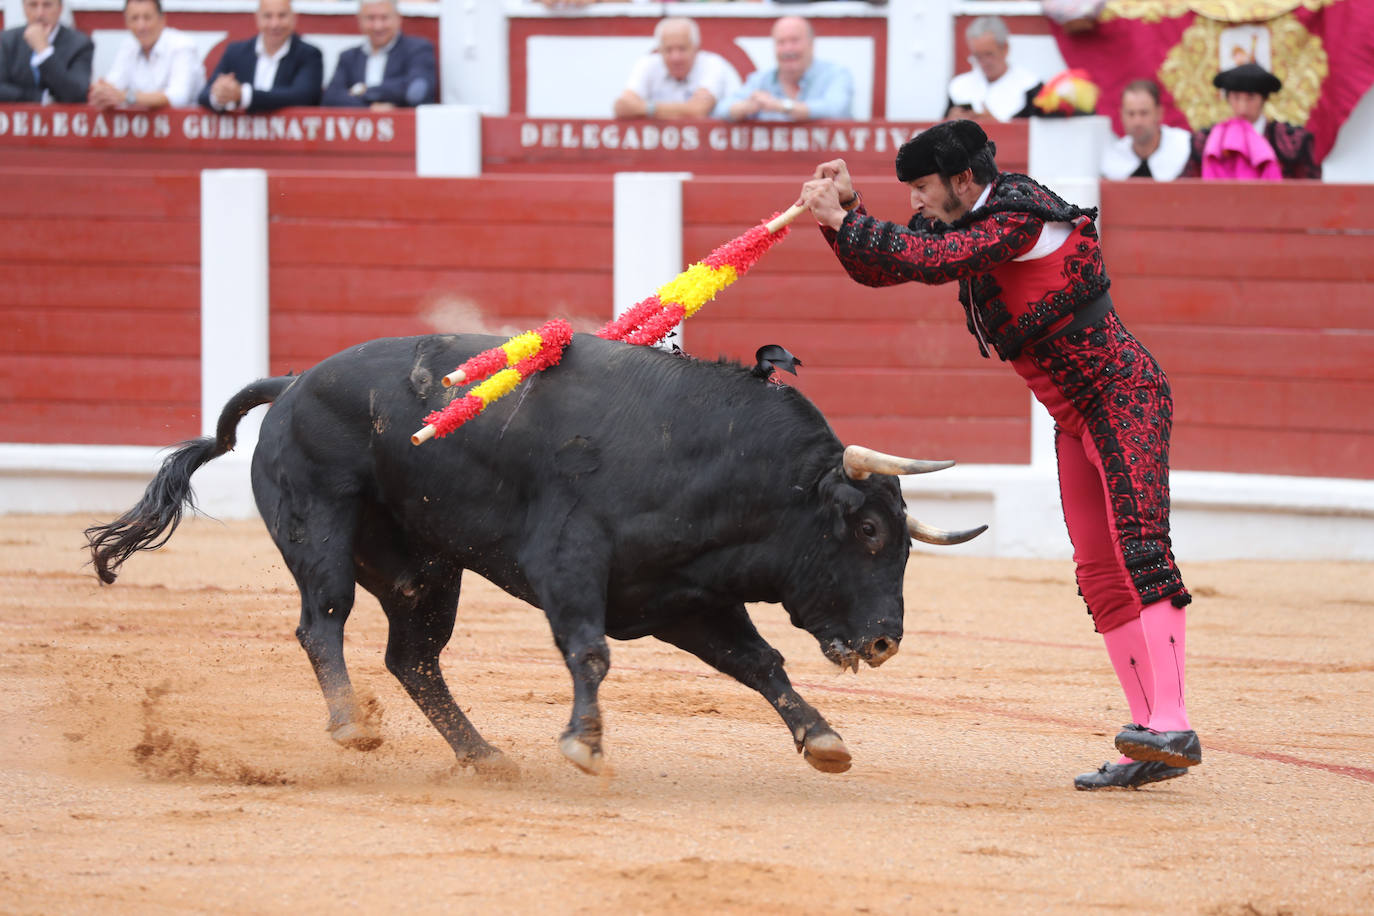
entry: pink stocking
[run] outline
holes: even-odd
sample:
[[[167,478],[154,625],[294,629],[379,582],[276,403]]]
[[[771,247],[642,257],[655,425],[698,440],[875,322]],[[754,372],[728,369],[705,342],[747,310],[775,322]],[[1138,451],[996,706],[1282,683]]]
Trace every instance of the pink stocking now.
[[[1143,629],[1138,619],[1128,622],[1108,632],[1102,634],[1111,662],[1128,702],[1132,723],[1147,724],[1151,718],[1155,679]],[[1117,763],[1129,763],[1132,759],[1123,755]]]
[[[1156,732],[1191,730],[1185,704],[1185,630],[1186,614],[1184,609],[1175,607],[1166,599],[1147,606],[1142,611],[1139,619],[1154,676],[1151,711],[1148,726]]]

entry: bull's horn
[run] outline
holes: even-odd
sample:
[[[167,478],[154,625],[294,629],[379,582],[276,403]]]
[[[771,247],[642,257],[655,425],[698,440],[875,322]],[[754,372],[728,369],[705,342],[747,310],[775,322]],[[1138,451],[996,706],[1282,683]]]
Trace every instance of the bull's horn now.
[[[934,461],[904,458],[885,454],[858,445],[851,445],[845,448],[843,455],[843,469],[846,476],[854,480],[863,480],[873,473],[891,475],[927,473],[951,467],[956,463],[951,460]]]
[[[912,538],[927,543],[939,545],[950,545],[962,543],[970,540],[987,530],[987,524],[975,528],[959,531],[948,531],[927,525],[908,514],[907,519],[907,527]]]

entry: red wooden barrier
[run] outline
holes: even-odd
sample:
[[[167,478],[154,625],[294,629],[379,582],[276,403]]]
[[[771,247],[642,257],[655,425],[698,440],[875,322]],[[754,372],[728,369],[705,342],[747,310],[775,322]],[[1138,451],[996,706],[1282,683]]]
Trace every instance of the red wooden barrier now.
[[[480,180],[435,180],[358,176],[339,194],[338,178],[278,172],[269,179],[273,260],[271,272],[271,349],[273,372],[303,369],[336,350],[369,337],[441,331],[520,332],[555,316],[569,317],[580,330],[595,330],[611,316],[612,187],[609,177],[486,177]],[[797,385],[819,403],[842,438],[885,450],[956,455],[963,461],[1025,462],[1029,458],[1028,395],[1011,373],[978,357],[951,289],[866,290],[847,279],[807,216],[787,241],[772,250],[752,272],[688,322],[684,333],[688,352],[709,359],[722,354],[752,364],[754,349],[767,342],[785,345],[806,362]],[[693,261],[794,200],[804,174],[794,179],[697,179],[684,189],[684,258]],[[885,172],[866,196],[894,216],[905,219],[907,191]]]
[[[435,332],[480,331],[509,334],[531,328],[554,316],[568,317],[580,330],[594,330],[610,318],[612,298],[612,182],[610,178],[488,176],[478,181],[356,176],[345,179],[347,191],[340,194],[340,177],[276,172],[269,179],[272,255],[271,280],[271,363],[274,371],[299,370],[348,345],[372,337]]]
[[[1119,312],[1163,364],[1172,382],[1176,403],[1175,468],[1362,478],[1374,478],[1374,293],[1374,187],[1302,183],[1262,184],[1183,181],[1166,184],[1143,182],[1104,183],[1102,195],[1104,249]]]
[[[109,173],[8,169],[0,172],[0,267],[7,293],[0,300],[0,397],[0,440],[14,442],[140,444],[164,445],[199,433],[199,176],[127,172]]]
[[[1374,478],[1374,220],[1374,187],[1128,182],[1103,187],[1104,247],[1119,311],[1170,372],[1176,399],[1175,468]],[[273,371],[298,370],[367,337],[438,330],[513,333],[559,315],[594,331],[611,310],[612,182],[609,176],[487,176],[477,181],[275,171],[269,176]],[[199,181],[197,175],[11,168],[0,172],[0,258],[7,294],[0,302],[0,441],[81,442],[164,445],[199,432]],[[1029,451],[1029,396],[1008,368],[978,357],[950,287],[861,288],[845,276],[807,216],[789,238],[687,324],[684,339],[690,353],[749,361],[762,343],[781,343],[804,359],[797,385],[818,403],[843,439],[887,450],[979,462],[1025,462]],[[694,260],[796,199],[798,177],[698,177],[684,186],[685,260]],[[856,176],[871,213],[903,221],[910,211],[905,189],[884,173]]]

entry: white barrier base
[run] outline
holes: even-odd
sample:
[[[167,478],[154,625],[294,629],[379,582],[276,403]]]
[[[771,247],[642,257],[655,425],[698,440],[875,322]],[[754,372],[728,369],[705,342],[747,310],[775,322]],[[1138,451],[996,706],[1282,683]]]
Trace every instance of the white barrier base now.
[[[171,449],[135,446],[104,446],[0,444],[0,514],[91,514],[93,521],[107,521],[133,507]],[[192,485],[197,504],[205,514],[224,520],[257,517],[249,476],[250,454],[236,451],[211,461],[192,476]]]
[[[1175,471],[1171,475],[1171,521],[1174,552],[1180,563],[1244,559],[1374,562],[1374,481]],[[1059,558],[1071,561],[1072,551],[1063,519],[1054,469],[1025,466],[967,465],[925,476],[903,478],[903,489],[909,512],[929,524],[948,529],[963,529],[987,523],[990,530],[966,544],[947,547],[918,544],[920,552],[958,551],[977,556]]]
[[[1232,559],[1374,561],[1374,481],[1174,471],[1172,478],[1174,551],[1181,564]],[[964,465],[934,474],[904,477],[903,488],[909,511],[924,522],[950,530],[989,524],[989,530],[969,543],[943,548],[918,543],[920,552],[957,552],[975,556],[1071,559],[1053,470],[1026,466]],[[90,514],[93,521],[106,521],[135,505],[168,451],[146,447],[0,444],[0,513]],[[204,513],[224,520],[257,516],[251,492],[248,454],[234,451],[205,465],[191,478],[198,503]]]

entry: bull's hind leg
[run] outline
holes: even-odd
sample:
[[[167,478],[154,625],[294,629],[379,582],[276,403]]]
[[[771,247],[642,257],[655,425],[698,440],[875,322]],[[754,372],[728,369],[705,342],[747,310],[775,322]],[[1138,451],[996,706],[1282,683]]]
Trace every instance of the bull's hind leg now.
[[[841,738],[815,709],[796,692],[785,672],[783,656],[763,639],[748,616],[742,604],[696,616],[656,631],[655,636],[695,655],[713,667],[761,693],[779,714],[793,735],[796,747],[810,765],[823,772],[838,773],[850,769],[850,755]]]
[[[402,533],[377,513],[367,513],[362,523],[354,561],[359,584],[376,596],[390,622],[384,662],[412,699],[448,743],[461,764],[471,765],[481,774],[512,777],[518,768],[499,750],[486,742],[454,700],[442,674],[439,657],[452,635],[460,591],[462,569],[448,563],[412,554],[406,547]]]
[[[456,574],[451,586],[416,584],[408,595],[397,590],[378,598],[391,621],[385,658],[388,670],[395,676],[420,709],[453,749],[459,764],[470,764],[480,773],[499,776],[514,776],[517,769],[502,752],[487,742],[457,705],[442,674],[439,656],[452,635],[459,590]]]
[[[282,481],[260,477],[254,481],[259,507],[301,595],[301,613],[296,635],[311,664],[328,708],[327,731],[338,744],[358,750],[373,750],[383,742],[377,724],[356,699],[346,667],[343,652],[344,626],[355,602],[352,550],[357,510],[352,500],[323,501],[317,493],[288,491]]]

